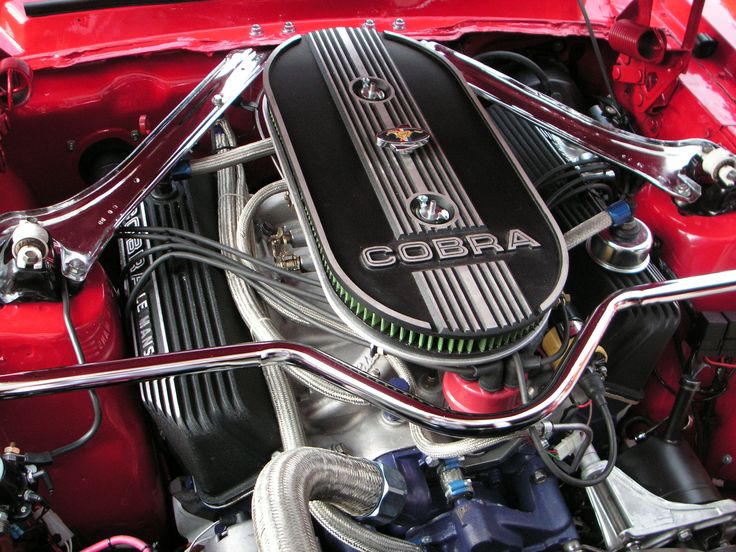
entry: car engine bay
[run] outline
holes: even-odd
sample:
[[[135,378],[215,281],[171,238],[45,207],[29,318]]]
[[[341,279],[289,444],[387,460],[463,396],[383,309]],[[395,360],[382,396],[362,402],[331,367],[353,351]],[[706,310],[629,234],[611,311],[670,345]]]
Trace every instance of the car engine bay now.
[[[206,52],[167,50],[38,70],[16,57],[2,59],[4,120],[0,212],[0,396],[3,447],[0,475],[0,550],[150,550],[534,552],[540,551],[733,550],[736,531],[734,446],[736,393],[730,383],[736,355],[736,161],[730,140],[717,132],[693,136],[688,120],[704,120],[703,105],[651,80],[640,104],[633,79],[637,58],[648,67],[666,60],[662,51],[640,49],[655,30],[621,16],[604,42],[582,31],[554,37],[535,30],[468,33],[449,40],[404,31],[404,23],[319,26],[299,34],[285,25],[273,44]],[[623,33],[649,31],[633,50]]]

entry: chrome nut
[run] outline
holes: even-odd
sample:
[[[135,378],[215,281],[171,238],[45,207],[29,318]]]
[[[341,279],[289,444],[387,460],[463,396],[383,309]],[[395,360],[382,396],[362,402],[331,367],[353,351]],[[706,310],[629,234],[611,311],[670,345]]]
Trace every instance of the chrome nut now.
[[[16,262],[17,267],[21,269],[33,269],[37,270],[43,268],[44,259],[49,251],[48,243],[49,236],[46,230],[38,223],[30,220],[22,220],[12,233],[12,252]]]

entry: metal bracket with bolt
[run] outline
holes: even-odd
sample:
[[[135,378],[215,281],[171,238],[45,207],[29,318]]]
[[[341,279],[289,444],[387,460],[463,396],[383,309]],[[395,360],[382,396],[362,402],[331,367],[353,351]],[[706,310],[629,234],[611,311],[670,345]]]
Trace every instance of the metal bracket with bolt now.
[[[231,53],[145,138],[131,155],[114,171],[72,198],[49,207],[30,211],[9,213],[0,217],[0,242],[12,239],[16,230],[25,233],[26,229],[20,230],[24,221],[34,219],[37,227],[48,234],[52,251],[58,255],[63,276],[77,282],[83,281],[104,247],[112,237],[115,230],[138,204],[169,172],[223,113],[256,79],[262,70],[265,55],[249,49]],[[27,264],[36,258],[37,250],[19,247],[21,262]],[[35,244],[44,241],[40,229]],[[37,253],[44,253],[41,247]]]
[[[471,58],[437,43],[425,42],[424,46],[456,67],[479,97],[497,103],[501,103],[511,111],[534,124],[615,164],[633,172],[685,204],[695,203],[702,194],[701,186],[686,173],[693,159],[702,159],[717,152],[718,157],[733,157],[734,154],[707,140],[695,139],[676,141],[667,141],[644,137],[618,129],[606,127],[560,102],[525,85]],[[722,178],[730,179],[730,174],[722,174],[711,176],[717,182]]]
[[[616,550],[629,545],[641,545],[645,548],[658,547],[677,539],[685,541],[692,537],[694,531],[734,522],[736,518],[736,502],[732,500],[724,500],[703,504],[689,504],[672,502],[659,497],[644,488],[618,468],[614,468],[604,483],[586,489],[604,538],[607,550]],[[593,448],[589,447],[582,462],[584,476],[596,473],[605,465]]]

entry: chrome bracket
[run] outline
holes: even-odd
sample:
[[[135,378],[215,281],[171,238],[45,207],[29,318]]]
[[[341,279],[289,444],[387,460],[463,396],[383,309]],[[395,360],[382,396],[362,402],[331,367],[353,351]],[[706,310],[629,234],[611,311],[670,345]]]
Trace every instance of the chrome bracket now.
[[[558,101],[531,88],[467,56],[434,42],[422,42],[424,46],[454,66],[477,95],[482,99],[501,104],[512,112],[528,120],[532,123],[617,165],[627,168],[680,201],[687,204],[697,201],[702,192],[700,185],[687,175],[685,170],[693,159],[723,148],[710,141],[702,139],[693,139],[678,141],[667,141],[644,137],[625,131],[605,126]]]
[[[83,281],[104,247],[113,236],[116,229],[130,213],[152,190],[195,144],[209,128],[258,76],[262,71],[265,55],[249,49],[230,53],[145,139],[120,165],[109,174],[75,196],[52,206],[23,212],[12,212],[0,216],[0,242],[7,240],[22,221],[31,219],[41,225],[50,236],[54,253],[59,255],[62,274],[73,281]]]

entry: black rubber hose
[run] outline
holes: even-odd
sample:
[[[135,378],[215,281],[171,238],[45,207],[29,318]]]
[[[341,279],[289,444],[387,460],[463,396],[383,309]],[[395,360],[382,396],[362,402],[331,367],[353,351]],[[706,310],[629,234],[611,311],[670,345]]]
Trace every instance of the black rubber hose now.
[[[292,271],[277,267],[263,260],[226,245],[191,232],[175,228],[140,226],[142,227],[131,227],[117,230],[116,233],[119,238],[126,237],[134,237],[152,240],[166,240],[179,243],[198,242],[219,252],[223,251],[279,274],[312,285],[319,286],[320,284]],[[145,250],[131,257],[128,262],[128,265],[145,255]]]
[[[143,287],[159,265],[173,258],[178,258],[203,263],[220,269],[229,271],[247,280],[261,283],[268,286],[280,287],[282,284],[226,257],[201,250],[195,246],[180,246],[175,246],[177,250],[173,250],[158,257],[147,267],[136,284],[131,289],[124,310],[126,314],[130,313],[135,302]],[[324,296],[316,292],[294,287],[287,290],[294,295],[298,295],[313,301],[326,302]]]
[[[480,54],[475,57],[476,60],[487,65],[492,66],[494,61],[509,61],[525,67],[535,74],[540,81],[542,88],[542,92],[550,96],[552,92],[550,79],[541,67],[529,58],[521,54],[511,51],[499,50]]]
[[[615,466],[618,450],[617,435],[614,420],[602,391],[597,390],[593,393],[588,393],[590,385],[586,390],[596,406],[598,406],[603,416],[609,441],[609,450],[606,467],[598,474],[590,478],[582,479],[568,474],[546,450],[539,436],[533,427],[529,432],[531,441],[542,461],[552,474],[561,481],[575,487],[589,487],[602,483],[610,474]],[[588,374],[586,378],[597,378],[600,383],[599,389],[604,390],[602,382],[598,376],[593,374]],[[525,385],[525,381],[521,377],[520,381]]]
[[[91,440],[98,431],[102,421],[102,412],[99,398],[94,390],[90,389],[88,392],[93,411],[93,421],[89,429],[80,437],[76,440],[66,445],[51,450],[48,454],[52,459],[79,448]],[[66,279],[62,277],[62,308],[64,323],[75,353],[78,364],[85,364],[85,359],[84,354],[77,334],[71,318],[70,297]]]

